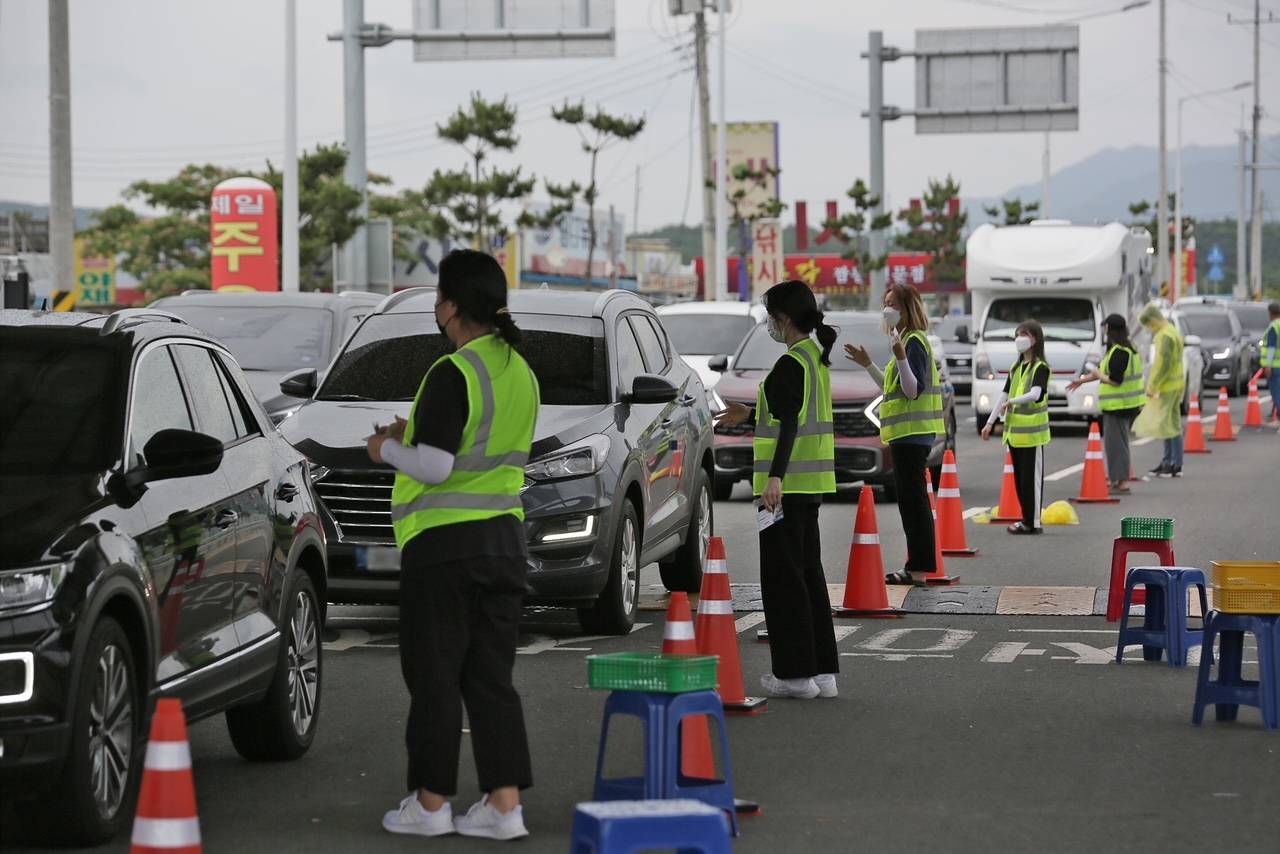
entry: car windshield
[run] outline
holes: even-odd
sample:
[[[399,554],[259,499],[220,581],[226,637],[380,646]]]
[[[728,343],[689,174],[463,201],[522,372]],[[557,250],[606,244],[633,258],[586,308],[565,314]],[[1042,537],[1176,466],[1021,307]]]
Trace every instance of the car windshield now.
[[[983,338],[991,340],[1013,340],[1017,326],[1025,320],[1036,320],[1042,325],[1047,340],[1072,341],[1091,341],[1097,336],[1097,325],[1092,304],[1087,299],[1043,297],[1000,298],[993,302],[988,313],[983,331]]]
[[[1203,339],[1213,340],[1230,338],[1232,334],[1230,319],[1226,312],[1185,312],[1186,322],[1190,333],[1199,336]]]
[[[882,367],[888,363],[890,355],[888,339],[880,332],[878,319],[873,316],[854,318],[844,318],[828,315],[827,322],[838,329],[838,338],[830,353],[831,370],[863,370],[858,365],[844,356],[844,344],[853,344],[865,347],[873,363]],[[785,345],[770,338],[765,324],[758,324],[750,333],[733,365],[734,370],[770,370],[786,350]]]
[[[956,330],[960,327],[970,327],[972,318],[968,315],[948,315],[937,320],[933,325],[933,331],[944,341],[957,341]]]
[[[1235,312],[1244,331],[1250,338],[1259,337],[1263,334],[1270,324],[1269,312],[1264,304],[1250,305],[1233,305],[1231,309]]]
[[[415,398],[424,374],[437,359],[453,350],[452,344],[439,332],[430,313],[376,315],[367,319],[341,353],[316,396],[319,400],[411,401]],[[522,336],[521,351],[538,380],[543,405],[587,405],[607,403],[610,399],[603,323],[600,319],[545,315],[514,315]]]
[[[756,323],[747,315],[731,314],[698,313],[694,314],[660,314],[660,319],[676,349],[681,355],[729,355],[736,351],[743,338]]]
[[[123,434],[119,348],[100,336],[97,328],[53,331],[37,328],[7,328],[0,330],[0,396],[5,402],[0,408],[0,475],[72,475],[105,471],[115,462]]]
[[[326,310],[277,306],[242,306],[180,305],[180,299],[162,304],[162,308],[178,315],[192,325],[221,341],[231,352],[243,370],[288,371],[309,368],[322,368],[327,365],[333,317]]]

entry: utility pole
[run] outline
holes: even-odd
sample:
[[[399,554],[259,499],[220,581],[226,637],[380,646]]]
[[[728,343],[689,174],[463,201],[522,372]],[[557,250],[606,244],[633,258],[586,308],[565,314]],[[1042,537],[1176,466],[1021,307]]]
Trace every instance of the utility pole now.
[[[1169,283],[1169,240],[1167,170],[1167,93],[1166,14],[1167,0],[1159,0],[1159,49],[1158,53],[1159,101],[1159,149],[1158,166],[1159,172],[1157,208],[1157,242],[1156,281],[1163,290]]]
[[[1260,0],[1256,0],[1253,19],[1238,20],[1228,14],[1228,23],[1252,25],[1254,30],[1254,75],[1253,79],[1254,101],[1252,120],[1252,151],[1250,168],[1252,172],[1252,209],[1250,230],[1248,291],[1251,296],[1260,300],[1262,291],[1262,237],[1263,231],[1262,176],[1260,166],[1260,125],[1262,112],[1261,103],[1260,27],[1264,23],[1280,23],[1271,11],[1265,20],[1261,16]]]
[[[728,299],[728,287],[727,207],[726,190],[728,179],[727,173],[726,78],[726,41],[727,33],[725,9],[728,0],[716,0],[718,35],[718,104],[716,188],[715,211],[717,283],[717,300]]]
[[[1051,195],[1051,165],[1050,142],[1050,134],[1047,129],[1044,134],[1044,148],[1042,158],[1042,194],[1039,214],[1040,218],[1047,219],[1051,217],[1050,209]]]
[[[902,114],[898,107],[884,106],[883,87],[883,62],[898,60],[903,54],[899,49],[892,47],[884,48],[882,31],[870,31],[868,35],[868,51],[861,55],[869,60],[869,109],[861,115],[869,118],[870,192],[875,201],[871,209],[871,221],[884,213],[885,203],[884,154],[884,122],[900,118]],[[868,229],[868,249],[871,256],[878,257],[884,253],[885,236],[882,231]],[[869,271],[867,281],[872,293],[880,292],[885,285],[884,270]]]
[[[51,186],[49,227],[49,248],[52,265],[52,290],[74,290],[74,235],[75,227],[72,188],[72,155],[71,134],[68,0],[48,0],[49,45],[50,174]]]
[[[368,217],[365,106],[364,47],[361,38],[364,19],[363,0],[343,0],[344,100],[344,135],[348,154],[344,176],[346,183],[360,193],[361,201],[357,214],[363,222]],[[367,228],[362,224],[357,229],[348,245],[346,278],[348,288],[364,290],[368,286]]]
[[[300,290],[299,275],[299,218],[297,142],[297,117],[296,30],[296,0],[285,0],[285,141],[283,187],[281,289],[285,292],[296,292]]]
[[[1246,205],[1248,168],[1246,160],[1247,152],[1248,132],[1241,128],[1238,132],[1238,163],[1239,179],[1236,236],[1236,281],[1233,294],[1236,299],[1243,300],[1248,299],[1248,282],[1246,252]]]
[[[696,70],[699,93],[699,107],[703,187],[702,245],[704,262],[704,298],[708,300],[718,299],[719,269],[716,263],[715,212],[714,157],[711,134],[709,77],[706,22],[704,9],[700,9],[695,15],[695,36]]]

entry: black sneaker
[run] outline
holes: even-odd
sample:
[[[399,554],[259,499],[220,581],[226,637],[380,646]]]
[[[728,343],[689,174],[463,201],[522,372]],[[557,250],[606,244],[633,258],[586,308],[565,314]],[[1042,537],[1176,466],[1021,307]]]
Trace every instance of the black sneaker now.
[[[1176,466],[1171,469],[1170,476],[1176,478],[1180,477],[1182,472],[1182,466]]]
[[[1149,474],[1157,477],[1166,475],[1171,473],[1171,469],[1163,463],[1149,471]]]

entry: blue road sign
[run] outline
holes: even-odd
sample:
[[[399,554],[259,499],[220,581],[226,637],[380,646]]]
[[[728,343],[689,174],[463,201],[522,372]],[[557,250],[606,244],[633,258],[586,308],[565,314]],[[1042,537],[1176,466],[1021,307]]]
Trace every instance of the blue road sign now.
[[[1209,269],[1207,275],[1207,279],[1212,282],[1221,282],[1224,278],[1223,268],[1218,264],[1212,264]]]
[[[1214,266],[1220,265],[1225,261],[1225,257],[1219,245],[1214,244],[1211,248],[1206,258],[1207,263]]]

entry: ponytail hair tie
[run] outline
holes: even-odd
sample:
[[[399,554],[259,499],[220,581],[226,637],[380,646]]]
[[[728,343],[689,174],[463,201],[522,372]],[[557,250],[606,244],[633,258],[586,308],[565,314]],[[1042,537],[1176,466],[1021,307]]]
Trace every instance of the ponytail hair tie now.
[[[500,308],[495,312],[495,316],[500,315],[510,315],[509,308],[504,306]]]

